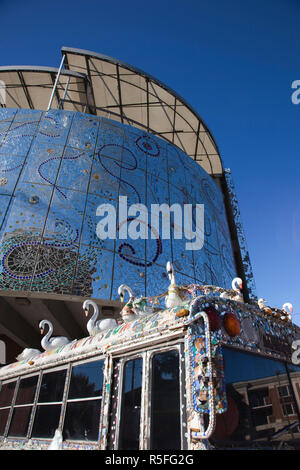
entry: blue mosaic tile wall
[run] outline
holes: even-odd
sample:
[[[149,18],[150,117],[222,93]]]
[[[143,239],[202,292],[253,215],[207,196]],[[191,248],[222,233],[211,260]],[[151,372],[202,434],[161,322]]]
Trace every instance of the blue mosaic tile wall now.
[[[176,271],[176,283],[187,284],[197,282],[230,288],[232,279],[236,274],[222,194],[213,181],[201,167],[176,147],[144,131],[103,118],[60,110],[44,112],[34,110],[0,109],[0,289],[40,291],[116,300],[118,286],[125,282],[130,285],[136,295],[156,295],[166,288],[169,283],[166,273],[166,262],[172,261]],[[96,208],[107,201],[118,208],[119,196],[128,196],[128,206],[134,203],[153,204],[205,204],[205,245],[200,251],[187,251],[185,247],[186,239],[175,240],[171,233],[171,240],[100,240],[96,235],[96,226],[100,219],[96,215]]]

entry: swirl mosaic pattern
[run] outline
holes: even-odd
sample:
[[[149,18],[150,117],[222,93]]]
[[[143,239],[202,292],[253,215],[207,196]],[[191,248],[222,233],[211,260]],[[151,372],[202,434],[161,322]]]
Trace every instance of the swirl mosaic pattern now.
[[[230,288],[232,279],[236,274],[222,194],[213,181],[202,168],[176,147],[141,130],[100,117],[60,110],[45,112],[32,110],[0,109],[0,289],[40,291],[86,296],[113,300],[118,299],[117,287],[126,280],[136,295],[155,295],[169,285],[165,267],[168,260],[173,262],[178,284],[188,284],[197,282]],[[144,240],[100,240],[96,235],[96,226],[100,219],[96,215],[97,206],[108,202],[113,205],[118,213],[119,196],[127,196],[128,206],[139,202],[150,208],[150,204],[193,204],[200,203],[205,205],[205,245],[200,251],[187,251],[185,247],[186,239],[174,240],[172,232],[170,241],[160,238]],[[147,229],[149,236],[154,229],[149,221]]]

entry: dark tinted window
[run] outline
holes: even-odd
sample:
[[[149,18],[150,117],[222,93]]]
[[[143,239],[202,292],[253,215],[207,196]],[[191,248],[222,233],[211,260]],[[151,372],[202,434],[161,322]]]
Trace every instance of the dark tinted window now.
[[[8,382],[10,383],[3,384],[0,390],[0,407],[10,406],[12,403],[13,396],[16,382]]]
[[[181,448],[180,398],[179,369],[179,355],[178,351],[174,350],[161,353],[155,354],[152,359],[151,401],[151,438],[150,445],[151,450],[164,449],[172,449],[176,450]]]
[[[33,403],[36,391],[37,382],[38,380],[38,376],[32,376],[34,377],[24,378],[26,379],[21,379],[19,385],[15,404],[17,405],[22,404],[26,404]]]
[[[66,374],[66,370],[57,371],[43,374],[39,396],[38,401],[39,403],[56,402],[62,400],[65,382]]]
[[[98,441],[100,418],[101,400],[87,400],[89,401],[68,402],[64,426],[64,438],[72,440],[87,440]]]
[[[121,414],[118,449],[125,450],[135,450],[139,449],[140,417],[141,398],[142,376],[142,359],[138,358],[127,362],[124,367],[123,378],[123,386],[121,404]]]
[[[61,409],[61,405],[37,405],[36,413],[32,432],[31,437],[50,438],[52,439],[54,437],[55,431],[58,427],[60,417]]]
[[[103,378],[103,360],[99,361],[83,364],[73,367],[72,372],[70,386],[69,390],[68,399],[82,398],[93,397],[98,396],[102,394]]]
[[[55,431],[58,427],[60,418],[62,402],[66,376],[66,369],[57,371],[45,373],[43,374],[41,384],[38,400],[31,437],[53,438]]]
[[[0,435],[2,435],[4,434],[6,425],[10,410],[10,408],[3,408],[5,409],[0,409]]]
[[[8,434],[10,436],[23,437],[27,436],[28,429],[36,391],[38,376],[35,376],[21,379],[19,383],[16,399]]]
[[[216,428],[212,441],[216,446],[243,447],[272,447],[277,448],[280,444],[283,449],[287,442],[298,447],[300,436],[297,427],[298,420],[297,409],[285,363],[279,361],[234,350],[223,348],[224,357],[226,389],[228,406],[226,412],[217,415]],[[300,368],[291,379],[295,382],[293,387],[300,399],[298,382],[300,382]]]
[[[30,418],[32,410],[32,406],[21,406],[19,407],[15,407],[13,411],[12,419],[10,425],[8,434],[9,436],[22,437],[26,437],[27,435]]]
[[[101,360],[78,365],[73,367],[71,377],[67,405],[63,431],[64,435],[64,439],[77,440],[90,440],[94,441],[98,440],[103,382],[103,372],[104,360]]]
[[[0,435],[4,435],[5,430],[11,407],[14,395],[15,388],[16,382],[14,381],[15,382],[11,382],[4,384],[0,385]]]

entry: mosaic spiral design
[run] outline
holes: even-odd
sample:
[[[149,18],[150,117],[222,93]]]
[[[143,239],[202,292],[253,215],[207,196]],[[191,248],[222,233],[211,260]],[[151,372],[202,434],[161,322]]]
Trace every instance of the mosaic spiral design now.
[[[53,157],[46,160],[40,164],[37,170],[42,179],[47,183],[52,184],[56,183],[55,182],[55,181],[49,179],[47,175],[47,164],[52,161],[57,160],[61,160],[61,158],[59,157]],[[83,152],[71,157],[66,157],[68,156],[61,157],[65,160],[75,160],[79,158],[83,155]],[[56,190],[66,199],[68,198],[67,197],[63,191],[56,184]]]
[[[117,161],[114,162],[117,168],[124,169],[131,171],[136,170],[138,166],[137,164],[137,160],[135,156],[132,151],[125,147],[120,145],[114,144],[106,144],[100,148],[98,152],[98,156],[99,162],[104,170],[107,173],[118,181],[130,187],[136,195],[138,203],[141,203],[141,197],[134,185],[118,176],[113,172],[109,169],[105,165],[102,158],[101,159],[101,154],[108,150],[110,147],[118,148],[121,154],[128,153],[132,159],[133,163],[128,161],[123,164],[123,161],[121,164]]]
[[[162,252],[162,243],[158,233],[157,232],[150,224],[148,224],[148,228],[154,233],[156,241],[156,251],[154,257],[151,261],[146,262],[136,261],[138,260],[133,260],[133,258],[136,254],[134,247],[130,244],[126,242],[122,243],[119,247],[118,249],[118,253],[122,259],[134,265],[135,266],[139,266],[143,267],[145,266],[149,267],[153,265],[157,260]],[[128,219],[127,217],[127,223],[135,219],[130,217],[129,217]],[[129,254],[133,257],[126,255],[125,250],[129,250]]]
[[[175,266],[177,283],[186,285],[199,282],[229,287],[235,274],[235,268],[222,194],[213,181],[198,164],[194,162],[175,146],[133,127],[99,117],[59,110],[42,111],[2,108],[0,112],[0,177],[3,182],[0,192],[0,289],[41,291],[117,300],[117,287],[125,281],[131,286],[136,296],[158,293],[167,288],[166,263],[170,260]],[[96,210],[99,205],[108,202],[114,206],[117,215],[119,196],[127,196],[128,204],[141,203],[150,208],[150,204],[193,204],[200,203],[205,205],[205,247],[198,252],[186,251],[185,240],[174,240],[173,233],[174,228],[171,223],[171,240],[163,240],[159,233],[147,240],[99,240],[96,235]],[[148,219],[147,230],[150,235],[155,230]],[[193,212],[193,229],[196,223]]]
[[[148,155],[152,156],[153,157],[158,157],[160,153],[160,151],[159,147],[155,141],[147,135],[144,135],[137,138],[136,143],[137,147]]]

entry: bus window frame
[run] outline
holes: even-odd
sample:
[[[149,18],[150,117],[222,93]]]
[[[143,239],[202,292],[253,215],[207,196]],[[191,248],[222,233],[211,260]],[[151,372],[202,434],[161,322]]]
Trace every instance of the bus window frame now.
[[[78,361],[70,362],[68,365],[68,369],[64,393],[63,408],[60,420],[62,433],[64,433],[64,425],[67,407],[68,402],[88,401],[95,399],[95,397],[84,399],[72,399],[68,400],[69,391],[70,387],[72,372],[72,368],[82,364],[86,364],[92,362],[97,362],[103,360],[103,380],[101,397],[100,416],[98,431],[98,440],[84,440],[66,439],[63,441],[69,444],[75,442],[79,445],[81,444],[92,443],[94,444],[99,442],[101,438],[102,424],[102,413],[104,404],[105,388],[108,379],[106,375],[107,364],[106,363],[106,356],[100,355],[99,357],[97,356],[79,360]]]
[[[27,375],[23,375],[18,377],[15,393],[13,406],[11,406],[12,409],[9,418],[9,424],[6,430],[7,434],[6,433],[7,438],[12,439],[25,440],[29,438],[31,434],[32,427],[35,414],[36,402],[40,388],[41,380],[41,371],[37,371]],[[25,406],[32,406],[31,415],[30,413],[29,423],[26,436],[14,436],[8,434],[10,427],[13,414],[15,407],[23,407]],[[35,391],[33,403],[29,404],[16,405],[16,400],[19,390],[21,380],[25,380],[31,377],[35,377],[36,375],[38,378]]]
[[[184,450],[188,448],[188,441],[186,436],[187,430],[187,403],[186,399],[187,393],[186,387],[187,387],[185,368],[184,343],[184,339],[177,339],[174,343],[170,342],[163,345],[153,345],[151,348],[134,352],[133,351],[126,353],[121,357],[119,352],[113,355],[113,360],[119,360],[119,365],[120,369],[119,376],[116,418],[116,424],[114,450],[119,450],[119,444],[122,403],[125,365],[129,361],[140,358],[143,360],[142,371],[141,405],[140,414],[139,450],[151,450],[150,446],[151,416],[152,359],[155,354],[168,351],[177,350],[179,355],[178,361],[179,372],[180,416],[181,448]],[[111,406],[111,396],[109,401]]]
[[[125,364],[130,361],[137,359],[142,359],[142,376],[141,399],[140,413],[139,442],[139,450],[143,450],[142,442],[143,444],[143,419],[144,413],[143,398],[145,395],[145,382],[144,378],[145,368],[145,359],[147,351],[141,351],[143,352],[129,353],[121,358],[118,356],[114,357],[114,359],[119,359],[119,364],[120,370],[119,374],[118,395],[118,400],[116,416],[116,430],[115,437],[114,450],[119,450],[120,430],[122,405],[123,397],[124,374]],[[111,396],[110,398],[110,406],[111,404]]]
[[[187,410],[186,396],[187,392],[187,385],[184,363],[185,365],[184,346],[183,341],[177,342],[173,345],[167,345],[163,347],[158,347],[154,349],[147,351],[148,355],[148,364],[149,368],[148,373],[148,388],[149,386],[148,399],[147,414],[149,426],[147,426],[147,437],[146,441],[147,445],[147,450],[151,450],[151,428],[152,424],[151,421],[152,415],[151,411],[152,399],[152,373],[153,369],[152,360],[154,355],[170,351],[177,350],[179,355],[178,359],[179,381],[179,396],[180,402],[179,406],[180,420],[180,430],[181,450],[187,450],[187,440],[185,434],[187,431],[187,418],[186,414]]]
[[[58,428],[63,431],[65,417],[68,401],[68,397],[72,371],[72,368],[80,365],[103,360],[103,380],[101,398],[100,418],[98,432],[98,437],[97,441],[91,440],[86,441],[70,439],[64,441],[69,444],[75,441],[78,445],[89,443],[95,444],[100,442],[101,438],[102,424],[103,419],[102,414],[104,403],[105,390],[106,384],[110,382],[111,378],[107,376],[107,372],[108,364],[106,360],[107,356],[103,354],[81,359],[72,362],[72,360],[56,366],[44,367],[42,369],[21,375],[1,381],[1,386],[11,383],[15,383],[15,386],[11,403],[0,409],[9,409],[9,413],[3,434],[0,438],[5,438],[11,441],[25,441],[29,439],[37,440],[45,443],[51,441],[53,438],[37,437],[39,436],[32,437],[32,432],[38,405],[43,406],[61,404],[60,419],[59,417]],[[66,375],[63,389],[62,400],[58,402],[38,402],[41,385],[44,374],[56,372],[61,370],[66,370]],[[18,436],[8,435],[12,417],[15,406],[18,407],[30,406],[32,407],[26,436]],[[19,387],[20,381],[34,376],[38,377],[33,403],[27,404],[15,405]],[[79,398],[73,401],[81,401]]]
[[[3,384],[16,382],[13,398],[9,406],[10,410],[3,437],[12,441],[16,440],[20,441],[30,439],[46,443],[51,441],[51,437],[44,437],[32,436],[37,408],[39,404],[43,406],[54,404],[60,404],[61,408],[58,428],[63,432],[72,372],[72,368],[80,365],[103,360],[103,380],[98,437],[97,441],[67,439],[63,440],[68,444],[75,443],[79,445],[90,443],[94,445],[98,443],[99,447],[103,450],[107,448],[107,439],[102,436],[103,427],[107,427],[107,416],[103,416],[103,410],[111,407],[111,392],[107,395],[106,389],[107,385],[111,386],[113,379],[112,375],[113,371],[111,365],[114,360],[119,360],[120,367],[116,429],[116,435],[114,449],[118,450],[119,442],[120,424],[125,364],[134,359],[142,359],[142,378],[139,436],[139,450],[145,450],[150,449],[150,427],[144,424],[150,424],[151,414],[151,388],[152,358],[154,354],[177,350],[179,355],[179,369],[181,444],[183,449],[187,448],[187,432],[186,421],[187,407],[186,398],[187,390],[184,349],[184,338],[178,338],[165,344],[161,343],[145,348],[126,352],[116,351],[110,354],[100,354],[78,359],[74,361],[71,359],[60,364],[46,367],[11,378],[3,380]],[[19,387],[20,380],[25,379],[32,376],[38,376],[35,394],[26,437],[11,436],[7,436]],[[65,370],[66,374],[62,398],[60,402],[38,402],[41,385],[44,374],[60,371]],[[184,413],[181,412],[184,406]],[[79,397],[76,401],[81,401]]]
[[[66,363],[56,366],[57,367],[44,368],[39,371],[39,379],[36,392],[35,401],[32,412],[31,419],[31,424],[29,427],[29,431],[27,437],[36,440],[47,442],[53,438],[48,438],[36,436],[33,437],[32,434],[33,426],[35,421],[37,406],[46,406],[58,404],[61,404],[60,419],[59,417],[58,427],[60,430],[60,425],[62,418],[63,414],[63,410],[65,403],[65,397],[66,385],[68,380],[68,376],[70,367],[70,363]],[[66,374],[63,392],[62,397],[62,402],[43,402],[39,403],[38,399],[43,378],[43,374],[52,373],[60,370],[66,370]]]
[[[9,409],[9,413],[8,416],[2,437],[3,438],[7,438],[7,436],[11,421],[13,410],[15,403],[18,390],[19,386],[20,377],[16,377],[11,379],[5,380],[1,382],[1,388],[6,384],[15,382],[15,386],[11,403],[7,406],[3,407],[0,408],[3,409]]]

